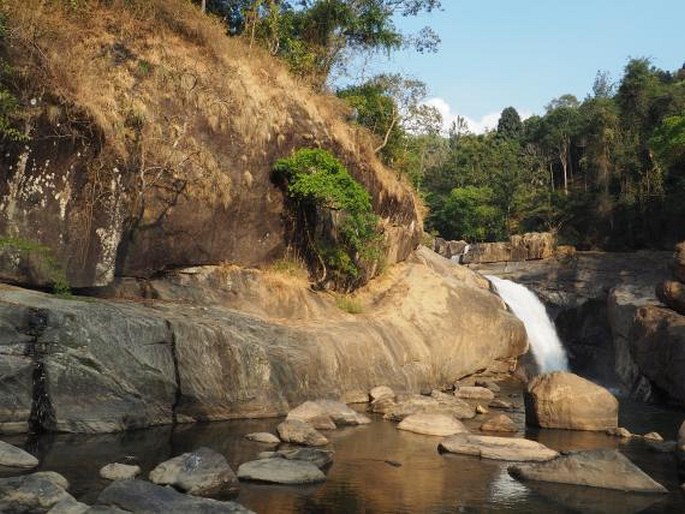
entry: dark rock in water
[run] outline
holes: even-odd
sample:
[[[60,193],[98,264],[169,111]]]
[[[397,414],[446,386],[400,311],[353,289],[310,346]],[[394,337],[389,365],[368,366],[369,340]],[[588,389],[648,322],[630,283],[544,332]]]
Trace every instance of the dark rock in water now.
[[[680,314],[685,314],[685,284],[675,281],[665,281],[657,286],[656,291],[657,298],[667,306]]]
[[[89,510],[89,506],[85,504],[78,501],[72,497],[69,497],[62,500],[53,506],[48,512],[48,514],[83,514]]]
[[[617,450],[600,449],[587,451],[570,452],[546,463],[524,464],[509,467],[509,472],[513,477],[524,481],[528,480],[559,483],[643,493],[664,493],[668,492],[662,485],[656,482]]]
[[[241,465],[238,470],[238,476],[240,480],[245,480],[285,484],[311,484],[325,481],[326,477],[318,467],[312,463],[299,460],[290,460],[279,458],[270,458],[247,462]]]
[[[123,480],[114,482],[101,492],[95,504],[87,513],[117,513],[117,510],[112,511],[107,509],[121,509],[125,512],[134,512],[138,514],[187,514],[191,513],[212,514],[255,514],[236,502],[224,502],[216,500],[186,495],[181,493],[170,487],[164,487],[140,480]]]
[[[53,507],[63,501],[75,500],[66,490],[69,485],[67,480],[59,474],[54,472],[38,472],[32,474],[0,479],[0,512],[9,513],[34,513],[39,514],[48,512]]]
[[[171,459],[160,464],[150,472],[150,480],[154,483],[161,485],[170,485],[182,491],[195,496],[220,497],[227,497],[238,494],[239,488],[237,477],[228,464],[224,456],[208,448],[202,447],[190,453],[186,453]]]

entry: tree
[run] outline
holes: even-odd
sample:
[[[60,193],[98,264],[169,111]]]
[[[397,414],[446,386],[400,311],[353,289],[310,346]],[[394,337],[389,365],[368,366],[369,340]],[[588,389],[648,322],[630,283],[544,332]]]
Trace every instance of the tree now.
[[[498,121],[497,132],[498,136],[504,139],[517,139],[521,136],[523,125],[520,116],[514,107],[507,107],[502,112]]]

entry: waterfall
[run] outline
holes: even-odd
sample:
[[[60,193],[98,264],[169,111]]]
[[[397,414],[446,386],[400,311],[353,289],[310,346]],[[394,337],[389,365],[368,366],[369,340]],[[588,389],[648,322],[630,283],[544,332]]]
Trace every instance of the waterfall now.
[[[527,332],[532,352],[541,373],[561,370],[565,372],[568,368],[567,356],[552,321],[547,314],[545,307],[535,294],[523,285],[504,279],[492,276],[485,276],[494,286],[500,296],[507,304],[518,318],[523,322]]]

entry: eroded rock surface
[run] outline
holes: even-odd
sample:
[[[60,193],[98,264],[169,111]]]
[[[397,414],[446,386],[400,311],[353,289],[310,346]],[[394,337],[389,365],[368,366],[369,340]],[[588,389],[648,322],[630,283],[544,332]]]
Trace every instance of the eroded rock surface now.
[[[439,449],[444,452],[476,456],[490,459],[510,461],[546,461],[556,458],[559,454],[555,451],[548,448],[540,443],[520,438],[501,437],[469,434],[461,434],[445,438],[439,445]]]
[[[240,480],[246,480],[295,485],[296,484],[311,484],[325,481],[326,477],[318,467],[312,463],[300,460],[291,460],[279,458],[270,458],[268,459],[261,459],[244,463],[238,468],[238,476]]]
[[[436,436],[448,436],[456,434],[468,432],[467,428],[459,421],[453,417],[442,414],[413,414],[403,419],[397,426],[398,429],[425,435]]]

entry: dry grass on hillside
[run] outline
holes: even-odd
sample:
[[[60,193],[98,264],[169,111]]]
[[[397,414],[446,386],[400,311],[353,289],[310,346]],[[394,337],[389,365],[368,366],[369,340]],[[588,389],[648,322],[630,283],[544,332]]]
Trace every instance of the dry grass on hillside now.
[[[84,116],[94,124],[107,152],[139,175],[134,178],[141,190],[161,182],[172,183],[179,175],[190,184],[185,193],[226,205],[255,179],[263,180],[272,161],[293,147],[295,135],[307,134],[312,143],[332,147],[351,167],[354,175],[374,192],[374,183],[381,183],[384,197],[374,199],[383,216],[392,216],[393,206],[408,204],[414,207],[402,214],[404,223],[417,215],[416,204],[409,187],[376,160],[367,135],[343,122],[345,107],[335,98],[312,94],[311,90],[296,82],[279,63],[258,48],[249,48],[239,40],[226,37],[220,22],[204,15],[188,0],[134,0],[86,1],[4,0],[0,6],[9,19],[9,53],[25,106],[34,96],[41,99],[42,112],[29,112],[27,124],[43,115],[57,126],[70,126]]]

